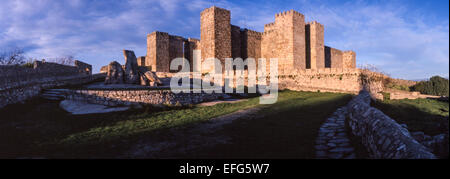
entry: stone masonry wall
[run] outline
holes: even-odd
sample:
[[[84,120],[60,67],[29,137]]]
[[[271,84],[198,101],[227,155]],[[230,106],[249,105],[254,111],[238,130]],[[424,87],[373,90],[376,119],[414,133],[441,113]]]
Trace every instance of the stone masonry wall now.
[[[262,33],[251,30],[246,29],[244,32],[245,39],[246,39],[245,43],[245,47],[243,50],[246,52],[244,56],[243,55],[243,59],[249,58],[253,58],[257,61],[260,57],[261,59],[261,45]]]
[[[224,64],[225,58],[232,58],[231,34],[230,15],[230,11],[220,8],[213,6],[214,7],[208,8],[201,12],[201,46],[202,60],[206,60],[208,58],[216,58],[220,60]],[[213,69],[208,69],[205,71],[209,71]]]
[[[304,15],[295,11],[292,10],[276,14],[274,23],[265,26],[265,30],[262,37],[261,48],[261,54],[262,58],[270,59],[271,58],[278,58],[278,69],[280,74],[290,71],[293,69],[306,69],[306,49],[305,28]]]
[[[215,100],[222,96],[222,94],[212,93],[211,94],[205,93],[174,93],[169,90],[66,90],[65,93],[66,99],[84,101],[95,104],[100,104],[108,106],[129,105],[142,103],[147,104],[167,104],[174,105],[178,104],[182,105],[186,105],[199,103],[205,101],[210,101]]]
[[[151,66],[152,70],[153,71],[169,72],[170,59],[169,50],[170,46],[169,39],[169,35],[168,33],[155,31],[147,36],[147,49],[146,62],[146,66]]]
[[[360,137],[363,144],[367,149],[371,158],[386,159],[430,159],[437,157],[428,151],[426,147],[417,142],[411,135],[408,130],[397,123],[379,110],[370,106],[371,97],[368,92],[363,91],[351,100],[347,106],[348,110],[348,115],[349,125],[354,135]]]
[[[200,50],[200,45],[201,47],[200,40],[192,38],[187,38],[189,39],[185,42],[185,46],[184,53],[185,53],[184,57],[189,61],[190,67],[190,71],[191,71],[195,70],[193,69],[194,59],[194,55],[193,51],[196,50]]]
[[[159,71],[170,71],[170,63],[173,59],[178,58],[183,58],[184,56],[184,43],[185,39],[183,37],[177,36],[169,35],[169,61],[162,66],[163,69]],[[175,70],[174,72],[176,72]]]
[[[316,21],[312,21],[314,22],[307,23],[305,29],[306,27],[306,58],[307,68],[314,69],[325,68],[325,62],[324,41],[324,26],[321,24],[316,22]]]
[[[325,67],[328,68],[343,68],[343,52],[337,49],[326,46],[325,47]]]
[[[0,108],[1,108],[9,104],[19,103],[38,95],[42,89],[54,88],[55,87],[67,85],[74,85],[86,83],[100,79],[105,77],[105,74],[97,74],[93,75],[79,74],[80,75],[61,76],[47,77],[49,78],[32,79],[15,83],[12,83],[8,85],[3,84],[0,88]]]
[[[343,68],[356,68],[356,53],[353,51],[344,51],[343,54],[343,58],[342,56],[343,62]]]
[[[357,69],[349,69],[327,68],[321,69],[315,69],[295,70],[284,74],[279,76],[279,90],[288,89],[296,91],[310,91],[333,92],[350,93],[357,94],[362,88],[360,81],[360,71]]]
[[[241,44],[243,43],[242,40],[246,40],[241,38],[241,36],[244,34],[241,34],[241,30],[239,26],[231,25],[231,47],[232,57],[233,59],[238,58],[242,58],[241,50],[242,48]]]

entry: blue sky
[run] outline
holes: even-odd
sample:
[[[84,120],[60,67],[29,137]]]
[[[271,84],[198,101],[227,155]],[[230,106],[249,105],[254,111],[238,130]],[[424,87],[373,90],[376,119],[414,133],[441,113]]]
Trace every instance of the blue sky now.
[[[57,1],[53,0],[0,0],[0,51],[16,47],[24,48],[30,57],[43,58],[50,58],[68,55],[72,55],[81,60],[93,64],[95,71],[99,71],[100,67],[114,60],[124,63],[122,49],[134,50],[137,56],[144,56],[146,52],[146,34],[156,30],[187,37],[200,38],[200,13],[203,9],[214,5],[231,10],[232,24],[259,31],[263,31],[264,24],[274,21],[274,13],[294,9],[305,15],[307,21],[315,20],[325,25],[325,44],[342,50],[354,50],[357,54],[357,64],[371,64],[394,77],[408,79],[421,79],[436,75],[449,77],[449,0],[415,1],[411,0],[357,1],[318,0],[312,1],[300,0],[294,1],[258,1],[182,0],[78,0]]]

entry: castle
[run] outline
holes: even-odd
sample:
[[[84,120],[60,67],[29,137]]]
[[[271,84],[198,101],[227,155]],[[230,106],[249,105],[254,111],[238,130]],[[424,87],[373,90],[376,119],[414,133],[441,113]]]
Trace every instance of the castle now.
[[[145,57],[138,57],[138,64],[141,66],[150,66],[152,71],[159,72],[170,72],[170,63],[174,58],[183,57],[189,61],[191,66],[191,71],[199,69],[193,69],[192,64],[200,62],[194,62],[193,50],[201,50],[201,59],[216,58],[220,60],[223,66],[225,58],[253,58],[256,60],[260,58],[270,59],[271,58],[278,58],[278,66],[279,74],[283,74],[295,70],[318,69],[330,68],[337,69],[348,69],[355,68],[356,64],[356,54],[352,51],[343,51],[333,48],[324,45],[324,26],[317,22],[305,22],[304,15],[296,11],[292,10],[276,14],[275,22],[264,25],[264,32],[259,32],[248,29],[243,29],[238,26],[230,24],[230,11],[219,7],[212,6],[206,9],[201,12],[201,39],[185,38],[164,32],[155,31],[147,35],[147,53]]]

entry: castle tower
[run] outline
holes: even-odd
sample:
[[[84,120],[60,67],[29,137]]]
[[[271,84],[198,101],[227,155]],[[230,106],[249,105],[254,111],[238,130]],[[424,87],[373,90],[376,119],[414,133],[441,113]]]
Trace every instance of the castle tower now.
[[[201,11],[201,54],[202,60],[209,58],[218,58],[222,63],[222,67],[226,58],[232,58],[231,45],[231,34],[230,15],[230,11],[220,8],[214,6]]]
[[[314,69],[326,68],[325,67],[325,62],[324,41],[324,26],[316,21],[312,21],[314,22],[307,23],[305,28],[306,36],[306,60],[307,68]]]
[[[305,26],[304,15],[294,10],[291,10],[276,14],[274,23],[266,24],[265,27],[265,31],[262,38],[261,51],[262,57],[267,59],[274,58],[278,58],[279,71],[282,73],[285,71],[290,71],[293,69],[306,69],[306,51]]]
[[[157,72],[155,71],[162,72],[168,72],[168,68],[170,64],[169,47],[169,34],[164,32],[155,31],[150,34],[147,35],[147,50],[146,61],[145,59],[146,66],[151,66],[151,70]]]

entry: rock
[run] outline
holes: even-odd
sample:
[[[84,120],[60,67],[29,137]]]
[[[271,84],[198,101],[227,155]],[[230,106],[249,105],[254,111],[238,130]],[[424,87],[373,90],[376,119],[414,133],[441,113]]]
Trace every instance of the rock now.
[[[149,84],[149,80],[144,76],[146,75],[140,75],[140,84],[144,86],[148,86]]]
[[[125,64],[125,83],[130,84],[139,84],[140,80],[139,76],[137,60],[135,55],[133,51],[128,50],[124,50]]]
[[[104,66],[102,66],[100,70],[100,73],[107,73],[108,71],[108,65]]]
[[[162,82],[161,81],[154,72],[150,71],[148,71],[144,73],[144,75],[149,81],[149,83],[153,83],[152,82],[158,85],[162,85]]]
[[[120,84],[124,83],[124,72],[121,65],[118,62],[114,61],[110,63],[107,68],[107,75],[105,79],[105,84]]]

